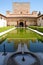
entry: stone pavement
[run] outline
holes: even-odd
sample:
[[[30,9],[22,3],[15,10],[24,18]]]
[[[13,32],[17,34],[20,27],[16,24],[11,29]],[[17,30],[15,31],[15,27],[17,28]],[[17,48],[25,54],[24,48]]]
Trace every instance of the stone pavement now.
[[[9,57],[15,53],[15,52],[7,52],[7,55],[5,56],[1,55],[4,53],[2,52],[0,52],[0,65],[4,65],[5,65],[7,61]],[[22,51],[29,52],[30,52],[28,49],[26,44],[25,43],[22,47],[21,42],[18,46],[18,48],[16,52],[21,52],[21,51],[24,52]],[[43,65],[43,53],[41,53],[37,52],[39,53],[33,53],[40,59],[40,63],[42,64],[39,65]],[[4,63],[5,63],[5,64],[4,64]]]
[[[29,49],[28,50],[26,43],[25,45],[25,42],[23,46],[20,42],[20,44],[18,44],[18,47],[17,52],[30,52]]]

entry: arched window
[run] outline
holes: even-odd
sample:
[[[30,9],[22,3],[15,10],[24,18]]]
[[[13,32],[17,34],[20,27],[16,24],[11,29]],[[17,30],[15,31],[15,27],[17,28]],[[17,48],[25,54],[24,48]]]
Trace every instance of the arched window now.
[[[2,15],[1,18],[2,20]]]
[[[19,13],[22,14],[22,12]]]

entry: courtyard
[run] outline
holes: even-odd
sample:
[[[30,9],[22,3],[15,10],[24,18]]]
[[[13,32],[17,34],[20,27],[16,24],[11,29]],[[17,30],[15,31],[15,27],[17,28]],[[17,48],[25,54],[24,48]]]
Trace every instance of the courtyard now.
[[[26,58],[27,56],[24,55],[24,57],[27,60],[26,63],[31,65],[31,63],[34,63],[36,61],[39,62],[39,60],[38,59],[39,59],[39,55],[40,57],[43,57],[41,56],[43,52],[43,43],[42,40],[43,40],[43,36],[42,35],[40,35],[35,32],[32,31],[30,29],[28,29],[28,27],[15,27],[16,28],[6,33],[6,34],[4,34],[4,35],[0,36],[0,52],[1,53],[0,56],[2,58],[2,60],[0,60],[1,62],[0,62],[1,65],[4,65],[7,62],[7,64],[6,65],[8,64],[8,65],[10,65],[10,63],[12,64],[12,62],[13,62],[14,65],[15,63],[14,63],[15,61],[12,61],[12,58],[11,59],[9,57],[11,55],[12,56],[13,54],[15,54],[16,51],[18,53],[18,52],[22,52],[23,54],[25,54],[24,52],[26,52],[26,55],[27,55],[27,51],[29,54],[33,54],[34,55],[35,52],[36,57],[35,58],[37,58],[38,55],[38,59],[37,60],[33,58],[33,56],[28,56],[29,58]],[[25,62],[23,63],[23,61],[21,61],[21,58],[23,58],[23,56],[20,54],[20,58],[19,58],[19,55],[17,54],[17,58],[15,60],[20,63],[21,65],[25,65]],[[3,55],[3,53],[7,54],[7,55]],[[9,58],[9,61],[7,61],[7,58]],[[27,62],[29,59],[30,58],[30,61],[29,62]],[[42,58],[40,59],[40,62],[42,61]],[[4,49],[4,45],[5,45],[5,49]],[[15,58],[15,56],[12,57]],[[18,65],[18,63],[15,64]],[[17,60],[19,59],[20,61]],[[4,63],[2,64],[3,61]],[[4,29],[4,27],[3,28]],[[3,38],[1,39],[1,38]],[[37,49],[37,48],[39,48]],[[31,52],[33,52],[31,53]],[[39,52],[37,53],[37,52]],[[4,58],[6,58],[4,59]],[[10,61],[11,60],[11,62]],[[31,63],[30,62],[31,61]],[[10,28],[10,27],[9,28]],[[12,28],[12,27],[11,27]],[[6,30],[5,30],[6,31]],[[25,50],[24,50],[25,49]],[[41,54],[40,53],[41,53]],[[21,57],[22,56],[22,57]],[[6,59],[6,60],[5,59]],[[9,62],[10,62],[10,63]],[[38,64],[39,64],[39,63]],[[42,64],[43,64],[43,63]]]
[[[6,3],[4,5],[6,4],[7,6],[5,8],[9,7],[8,8],[7,12],[6,10],[6,15],[2,14],[0,14],[0,65],[43,65],[43,14],[41,14],[41,11],[40,13],[39,9],[37,10],[39,11],[33,10],[35,9],[31,10],[30,7],[30,2],[13,2],[12,11],[11,8],[8,6],[12,6],[10,4],[10,0],[7,4],[7,0],[6,1]],[[4,8],[5,7],[0,7],[1,8],[3,9],[2,11],[4,12]],[[34,4],[33,2],[33,7],[34,5],[36,9],[37,9],[35,5]],[[41,4],[39,7],[38,6],[37,4],[37,6],[38,8],[41,6]],[[36,5],[37,3],[35,1]],[[5,2],[4,0],[3,3]]]
[[[18,39],[16,38],[21,39],[19,38],[24,39],[22,38],[27,39],[43,39],[43,36],[40,35],[32,31],[27,28],[23,27],[25,28],[20,27],[22,28],[17,27],[19,28],[16,28],[16,29],[12,31],[7,34],[7,38],[13,38]],[[8,34],[9,34],[9,35],[8,36]],[[13,35],[12,36],[12,34],[13,34]]]
[[[29,29],[27,28],[29,27],[15,27],[15,29],[13,29],[13,30],[6,33],[4,37],[4,33],[1,37],[0,35],[0,41],[1,39],[1,38],[5,37],[5,39],[15,39],[16,41],[16,39],[20,40],[18,39],[27,40],[31,40],[35,41],[36,40],[43,41],[43,36],[39,34],[35,33],[37,32],[32,31]],[[14,27],[8,27],[9,29]],[[7,28],[3,29],[5,28],[0,29],[0,30],[4,29],[6,31],[5,29]]]
[[[27,28],[29,27],[14,27],[16,28],[10,31],[5,34],[4,33],[1,37],[0,35],[0,44],[6,43],[5,44],[7,43],[7,44],[10,43],[14,43],[15,46],[18,46],[19,43],[25,44],[24,43],[28,45],[28,42],[29,44],[31,40],[33,44],[34,43],[36,42],[37,43],[36,41],[38,41],[42,43],[43,43],[43,36],[29,29]],[[8,40],[8,43],[7,42]]]
[[[31,64],[36,64],[37,65],[38,64],[38,65],[41,65],[42,64],[43,65],[43,62],[42,61],[43,61],[43,58],[42,57],[43,57],[43,36],[31,30],[31,29],[29,29],[28,27],[12,27],[12,26],[10,27],[10,26],[8,28],[7,27],[4,28],[4,27],[1,29],[0,27],[0,30],[2,30],[1,33],[6,31],[12,29],[11,31],[10,31],[5,34],[4,34],[0,36],[0,58],[2,58],[2,60],[0,59],[1,62],[0,63],[1,65],[11,65],[13,63],[15,65],[15,64],[18,65],[20,63],[21,65],[25,65],[26,63],[27,65],[30,64],[31,65]],[[22,61],[23,57],[25,60]],[[16,54],[17,57],[15,57],[15,54]],[[13,61],[12,61],[12,58],[13,58]],[[18,61],[18,58],[20,61]],[[12,28],[14,28],[13,30]],[[4,29],[3,31],[2,29]],[[4,47],[4,45],[6,46]],[[11,58],[9,58],[10,56]],[[28,60],[30,61],[28,62]],[[17,52],[15,53],[15,52]],[[24,53],[22,54],[22,53]],[[10,59],[8,60],[8,59]],[[41,59],[39,60],[39,59]],[[15,61],[17,61],[15,62]],[[9,63],[9,62],[11,62]],[[40,63],[42,63],[40,64]],[[5,55],[4,55],[5,54]],[[7,62],[7,63],[6,62]],[[23,62],[24,62],[24,63]],[[11,64],[10,64],[11,63]]]

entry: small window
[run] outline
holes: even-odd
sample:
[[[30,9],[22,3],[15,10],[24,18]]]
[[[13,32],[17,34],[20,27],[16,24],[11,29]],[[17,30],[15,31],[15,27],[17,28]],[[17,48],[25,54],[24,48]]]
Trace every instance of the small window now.
[[[27,12],[28,14],[28,11]]]
[[[23,13],[21,12],[20,12],[21,14]]]
[[[40,22],[40,19],[39,20]]]
[[[42,19],[43,21],[43,16]]]
[[[1,18],[2,20],[2,17]]]

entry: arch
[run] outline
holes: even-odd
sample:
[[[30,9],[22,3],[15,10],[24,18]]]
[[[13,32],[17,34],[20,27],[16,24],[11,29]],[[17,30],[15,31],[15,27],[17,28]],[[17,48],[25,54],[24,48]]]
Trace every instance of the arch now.
[[[23,27],[24,25],[23,21],[22,23],[21,21],[19,24],[20,27]]]

